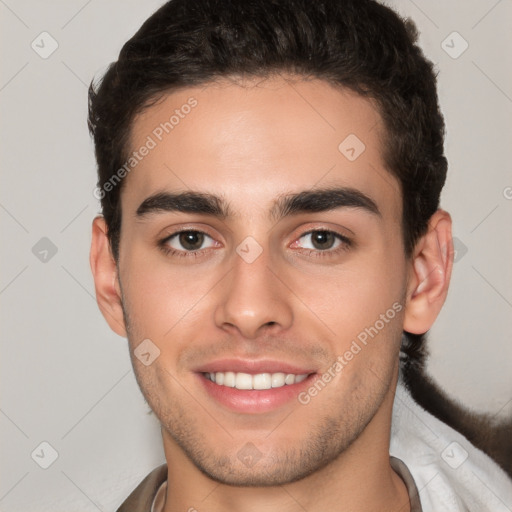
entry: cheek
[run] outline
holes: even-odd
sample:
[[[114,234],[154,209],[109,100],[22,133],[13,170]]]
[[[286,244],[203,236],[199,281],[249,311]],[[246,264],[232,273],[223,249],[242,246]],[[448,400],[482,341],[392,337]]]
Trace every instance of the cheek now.
[[[400,321],[398,306],[392,307],[396,303],[402,306],[405,287],[405,266],[399,257],[392,258],[383,253],[365,256],[324,276],[303,276],[295,281],[300,284],[297,290],[297,295],[303,298],[308,305],[332,330],[336,336],[345,339],[355,336],[366,327],[373,324],[391,308],[390,316],[396,321]]]
[[[132,328],[136,329],[139,335],[151,338],[161,339],[171,334],[176,325],[183,320],[189,321],[197,315],[198,306],[201,300],[212,286],[209,280],[201,277],[189,267],[172,266],[166,263],[164,258],[159,255],[154,256],[133,251],[129,257],[125,259],[120,277],[126,276],[126,280],[122,279],[123,285],[123,297],[125,308],[129,311]]]
[[[331,373],[336,375],[330,392],[333,400],[346,394],[358,393],[365,389],[386,390],[397,361],[403,325],[405,278],[405,264],[399,252],[394,257],[381,251],[364,257],[339,272],[334,272],[319,286],[318,282],[303,280],[299,294],[309,294],[308,305],[329,328],[333,361],[337,359],[339,363],[336,367],[330,367]]]

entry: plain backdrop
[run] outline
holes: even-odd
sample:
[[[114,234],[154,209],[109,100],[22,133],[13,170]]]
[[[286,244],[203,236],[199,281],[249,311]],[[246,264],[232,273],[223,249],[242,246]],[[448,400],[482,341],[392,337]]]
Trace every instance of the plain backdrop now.
[[[92,218],[100,211],[93,193],[96,181],[93,148],[86,127],[88,84],[94,76],[98,77],[117,56],[122,45],[163,1],[107,0],[0,0],[2,63],[0,73],[0,130],[2,186],[0,191],[1,253],[0,295],[1,315],[1,394],[0,425],[1,447],[0,510],[31,512],[113,511],[150,469],[164,461],[158,424],[144,401],[132,373],[126,341],[111,332],[97,308],[88,260]],[[403,15],[412,17],[420,30],[420,44],[439,72],[439,93],[447,127],[446,151],[449,162],[449,173],[441,205],[453,215],[457,257],[447,303],[428,339],[431,352],[429,371],[450,394],[477,410],[504,418],[512,414],[512,228],[512,180],[510,150],[512,142],[511,1],[488,0],[416,1],[396,0],[391,4]]]

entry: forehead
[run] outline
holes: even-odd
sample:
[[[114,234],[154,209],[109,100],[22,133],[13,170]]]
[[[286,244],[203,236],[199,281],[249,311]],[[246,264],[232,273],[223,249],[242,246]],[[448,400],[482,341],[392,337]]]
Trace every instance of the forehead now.
[[[263,79],[225,80],[200,87],[185,88],[163,96],[160,101],[148,108],[134,120],[131,132],[129,154],[138,153],[137,159],[127,176],[122,196],[123,207],[133,211],[147,197],[156,192],[198,190],[225,197],[236,212],[254,215],[259,210],[264,211],[278,195],[324,186],[344,186],[358,189],[374,198],[383,212],[398,220],[401,212],[400,186],[395,178],[385,169],[382,157],[382,119],[373,103],[351,91],[334,87],[322,80],[294,80],[279,77]]]

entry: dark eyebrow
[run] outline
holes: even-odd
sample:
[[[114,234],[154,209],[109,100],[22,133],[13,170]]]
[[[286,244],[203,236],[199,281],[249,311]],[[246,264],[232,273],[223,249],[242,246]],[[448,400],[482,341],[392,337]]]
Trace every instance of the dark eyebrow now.
[[[187,213],[199,213],[218,217],[222,218],[230,216],[229,208],[224,200],[217,196],[208,193],[194,192],[185,192],[177,193],[161,192],[147,198],[141,203],[136,212],[136,217],[142,217],[150,214],[176,211]]]
[[[314,189],[297,193],[285,195],[277,200],[271,211],[271,217],[276,220],[286,216],[301,213],[313,213],[327,211],[343,207],[360,208],[381,217],[381,213],[375,201],[365,194],[358,190],[352,188],[340,187],[333,187],[335,188]]]
[[[276,200],[270,212],[270,218],[274,220],[300,213],[316,213],[336,209],[341,207],[360,208],[370,213],[381,216],[379,209],[375,201],[360,191],[352,188],[338,187],[334,188],[315,189],[284,195]],[[147,215],[164,212],[172,212],[197,213],[209,215],[221,218],[234,217],[226,201],[221,197],[208,193],[189,191],[180,193],[160,192],[147,198],[141,203],[136,212],[136,216],[141,218]]]

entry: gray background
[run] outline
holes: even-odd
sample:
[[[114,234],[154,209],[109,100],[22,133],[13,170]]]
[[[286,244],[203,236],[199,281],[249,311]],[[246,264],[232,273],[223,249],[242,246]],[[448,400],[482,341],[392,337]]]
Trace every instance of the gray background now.
[[[89,81],[115,59],[122,45],[163,1],[107,0],[69,1],[0,0],[2,59],[0,82],[2,187],[0,193],[0,219],[2,232],[0,290],[1,316],[1,401],[0,418],[1,454],[0,511],[113,511],[136,483],[163,459],[158,425],[141,396],[131,371],[126,341],[111,332],[97,308],[88,260],[91,221],[100,208],[92,193],[95,186],[95,161],[86,126],[86,94]],[[491,0],[424,1],[396,0],[392,5],[415,20],[421,32],[420,43],[439,71],[440,100],[447,124],[446,152],[451,166],[441,205],[453,215],[457,255],[449,298],[430,337],[431,358],[428,369],[451,394],[476,409],[500,417],[512,416],[512,314],[512,241],[510,225],[512,218],[512,176],[510,168],[512,93],[510,65],[512,2]],[[40,57],[54,45],[45,31],[59,44],[55,52],[46,58]]]

